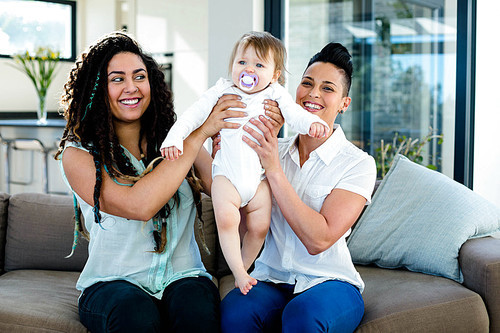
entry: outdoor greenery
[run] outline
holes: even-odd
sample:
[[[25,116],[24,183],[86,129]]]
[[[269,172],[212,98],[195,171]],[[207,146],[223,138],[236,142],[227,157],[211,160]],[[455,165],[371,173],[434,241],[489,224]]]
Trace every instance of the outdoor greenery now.
[[[380,179],[384,178],[391,166],[395,157],[399,154],[403,155],[412,161],[419,164],[423,164],[424,160],[424,149],[425,145],[435,139],[438,140],[437,144],[442,144],[443,140],[443,135],[436,135],[432,129],[430,129],[428,134],[424,137],[420,139],[419,138],[413,139],[411,137],[401,136],[396,132],[391,142],[385,143],[383,139],[380,142],[380,147],[376,148],[375,158],[377,169],[377,177]],[[437,166],[432,164],[427,164],[426,167],[433,170],[437,170]]]

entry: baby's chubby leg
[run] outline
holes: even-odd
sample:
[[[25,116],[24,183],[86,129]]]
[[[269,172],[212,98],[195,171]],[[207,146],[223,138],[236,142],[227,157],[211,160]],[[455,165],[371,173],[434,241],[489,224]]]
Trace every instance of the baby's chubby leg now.
[[[235,284],[243,294],[247,294],[248,292],[257,281],[248,274],[244,266],[241,254],[239,233],[240,215],[239,209],[241,204],[241,199],[239,194],[231,182],[225,176],[217,176],[213,179],[211,192],[217,227],[220,244],[225,258],[235,278]]]
[[[256,258],[262,247],[270,225],[272,202],[272,196],[270,186],[265,178],[259,185],[256,193],[245,208],[246,216],[246,223],[247,231],[243,238],[242,253],[243,263],[246,270],[248,270]]]

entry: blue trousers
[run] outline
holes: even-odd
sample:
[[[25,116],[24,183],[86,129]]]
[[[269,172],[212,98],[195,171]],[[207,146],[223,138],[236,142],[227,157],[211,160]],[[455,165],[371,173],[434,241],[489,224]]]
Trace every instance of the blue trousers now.
[[[293,294],[294,285],[284,284],[277,284],[259,281],[246,296],[237,289],[232,290],[223,300],[221,304],[221,324],[223,333],[264,332],[276,333],[281,332],[353,332],[359,324],[363,316],[364,310],[364,302],[358,289],[350,284],[342,281],[331,280],[321,283],[298,294]]]
[[[79,301],[80,321],[93,333],[108,332],[220,332],[219,292],[211,280],[205,277],[197,278],[185,278],[174,282],[165,289],[162,299],[158,300],[131,283],[122,280],[97,283],[85,289]]]

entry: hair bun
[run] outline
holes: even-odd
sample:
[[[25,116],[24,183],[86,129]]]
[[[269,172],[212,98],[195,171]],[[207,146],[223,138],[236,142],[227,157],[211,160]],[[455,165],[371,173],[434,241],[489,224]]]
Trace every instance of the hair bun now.
[[[306,68],[306,69],[310,67],[313,63],[318,62],[323,62],[332,64],[338,68],[344,71],[345,77],[345,92],[347,96],[350,89],[353,70],[352,57],[346,47],[339,43],[330,42],[322,48],[322,50],[314,55],[310,60]]]

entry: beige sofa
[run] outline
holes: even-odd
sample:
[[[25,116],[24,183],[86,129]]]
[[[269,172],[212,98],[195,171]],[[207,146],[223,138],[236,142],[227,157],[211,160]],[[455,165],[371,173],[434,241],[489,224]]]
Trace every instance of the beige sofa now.
[[[72,198],[67,196],[23,193],[11,196],[0,192],[0,332],[86,332],[85,328],[79,321],[77,306],[78,293],[74,286],[87,257],[86,242],[82,240],[73,257],[66,259],[72,245],[73,219]],[[465,279],[463,285],[444,278],[401,270],[392,270],[366,266],[357,267],[366,284],[363,296],[365,303],[365,314],[357,332],[500,332],[500,239],[487,237],[468,241],[461,249],[459,258]],[[212,254],[206,255],[202,250],[204,262],[208,270],[217,280],[222,298],[233,286],[233,280],[217,244],[216,233],[210,199],[204,198],[204,215],[206,239]]]

